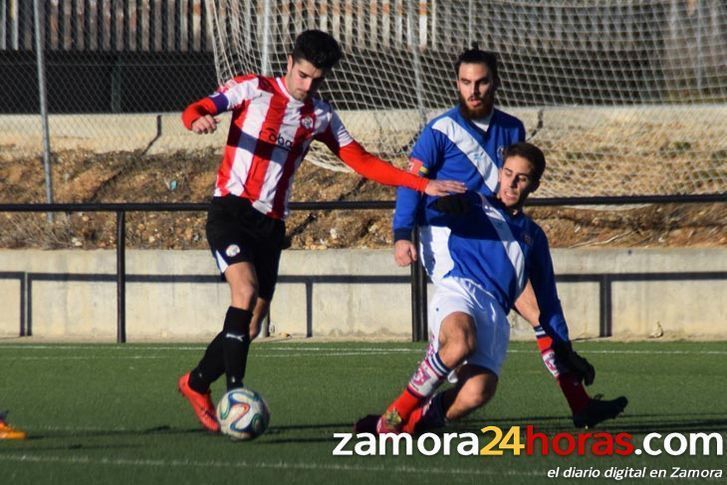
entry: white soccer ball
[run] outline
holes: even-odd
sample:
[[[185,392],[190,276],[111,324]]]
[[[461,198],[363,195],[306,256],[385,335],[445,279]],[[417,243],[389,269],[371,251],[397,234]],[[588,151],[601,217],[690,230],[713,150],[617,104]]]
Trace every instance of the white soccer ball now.
[[[267,430],[270,418],[270,414],[267,404],[260,394],[253,390],[245,388],[230,390],[219,400],[216,410],[218,419],[222,433],[227,435],[234,440],[251,440],[261,435]]]

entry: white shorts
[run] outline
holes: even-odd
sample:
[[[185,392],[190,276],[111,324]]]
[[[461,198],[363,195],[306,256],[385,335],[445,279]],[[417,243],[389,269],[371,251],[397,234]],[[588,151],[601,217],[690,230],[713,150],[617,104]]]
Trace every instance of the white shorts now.
[[[494,297],[468,279],[453,277],[446,277],[439,281],[429,306],[428,314],[430,338],[430,350],[438,351],[439,347],[438,335],[444,318],[455,312],[463,312],[473,317],[476,329],[476,350],[466,358],[467,363],[488,369],[498,376],[506,356],[510,332],[510,326],[505,313]]]

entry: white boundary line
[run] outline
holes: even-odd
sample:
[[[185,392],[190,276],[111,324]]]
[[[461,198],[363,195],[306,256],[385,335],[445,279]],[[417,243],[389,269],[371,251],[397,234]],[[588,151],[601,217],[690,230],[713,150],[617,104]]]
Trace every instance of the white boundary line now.
[[[39,361],[46,360],[50,361],[61,360],[76,360],[78,361],[85,360],[112,359],[117,360],[155,360],[168,359],[168,356],[148,355],[90,355],[86,356],[72,355],[60,356],[0,356],[0,361]],[[328,357],[367,356],[397,355],[401,353],[384,352],[356,352],[353,351],[349,352],[322,352],[315,354],[315,356]],[[289,353],[267,354],[258,352],[254,354],[255,358],[269,358],[314,357],[309,353]],[[415,352],[423,354],[423,350]]]
[[[350,347],[309,347],[304,344],[287,346],[270,347],[266,345],[255,346],[253,353],[259,357],[293,357],[309,355],[315,352],[315,356],[386,355],[414,353],[423,353],[425,349],[424,345],[420,348],[390,348],[366,347],[360,348]],[[4,349],[21,350],[25,349],[38,350],[107,350],[117,353],[128,351],[197,351],[204,350],[205,346],[136,346],[132,344],[121,346],[98,347],[93,344],[85,345],[34,345],[0,344],[0,351]],[[602,350],[584,349],[582,354],[622,354],[645,355],[727,355],[727,350],[657,350],[637,349],[633,350],[623,349]],[[507,353],[520,354],[526,354],[537,353],[537,348],[531,349],[509,349]],[[13,357],[7,356],[0,359],[29,360],[46,358],[51,359],[53,357]],[[115,358],[163,358],[159,356],[115,356]],[[85,359],[81,356],[70,356],[66,358]],[[104,357],[97,354],[93,358]],[[275,355],[278,351],[282,354]]]
[[[101,355],[96,354],[84,356],[75,355],[41,356],[0,356],[0,362],[5,361],[77,361],[106,359],[123,360],[163,360],[168,358],[167,356],[151,355],[123,355],[115,354]],[[326,352],[318,352],[314,354],[303,352],[276,353],[254,352],[254,358],[265,359],[323,357],[329,358],[358,356],[363,357],[370,356],[374,357],[398,355],[402,355],[402,351],[392,352],[383,350],[379,351],[358,352],[354,351]],[[592,352],[583,352],[583,355],[594,354],[633,354],[686,356],[701,355],[720,356],[727,355],[727,351],[673,351],[669,352],[651,351],[594,351]],[[532,354],[536,351],[512,350],[508,353],[517,354]],[[410,353],[423,355],[424,349],[407,351]]]
[[[0,454],[0,461],[8,462],[35,463],[43,464],[54,463],[76,465],[99,465],[149,467],[179,467],[208,468],[278,469],[301,470],[314,470],[368,472],[430,474],[445,475],[500,476],[504,475],[530,477],[546,477],[546,472],[507,470],[493,470],[489,468],[476,469],[430,468],[407,466],[376,466],[324,464],[279,461],[275,462],[253,461],[255,462],[239,461],[214,461],[133,459],[117,458],[93,458],[89,456],[76,456],[72,457],[54,456],[44,456],[24,454]]]

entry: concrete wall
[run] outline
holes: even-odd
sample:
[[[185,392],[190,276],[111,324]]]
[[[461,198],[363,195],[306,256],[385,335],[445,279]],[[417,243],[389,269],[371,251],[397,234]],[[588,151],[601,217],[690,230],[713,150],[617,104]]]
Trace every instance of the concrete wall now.
[[[198,136],[186,130],[181,121],[181,113],[108,114],[53,114],[49,116],[52,150],[83,149],[97,152],[147,150],[151,155],[183,150],[211,148],[218,151],[225,145],[230,113],[220,114],[222,128],[210,136]],[[710,105],[598,106],[530,108],[509,108],[505,110],[523,120],[528,132],[539,129],[538,139],[542,141],[558,132],[557,139],[568,133],[579,133],[600,127],[599,135],[601,143],[622,141],[623,133],[619,127],[625,123],[640,127],[636,131],[650,134],[655,126],[648,120],[659,120],[663,126],[680,126],[680,133],[688,137],[687,142],[699,135],[710,140],[724,140],[726,129],[724,124],[717,122],[727,117],[727,106],[723,104]],[[353,136],[371,151],[378,151],[382,142],[390,146],[406,145],[417,134],[420,121],[417,110],[380,110],[338,111],[340,116]],[[0,143],[6,153],[42,153],[40,117],[36,114],[18,115],[0,113]],[[432,110],[426,114],[430,119],[445,110]],[[550,135],[544,135],[542,125],[550,131]],[[701,139],[700,150],[708,150]],[[717,143],[712,147],[717,150],[723,147]]]
[[[614,278],[612,285],[613,336],[620,338],[727,338],[727,249],[671,250],[643,250],[554,250],[555,272],[560,275],[609,275]],[[328,250],[324,251],[286,251],[281,262],[281,276],[286,277],[317,277],[309,287],[312,304],[310,311],[313,336],[356,337],[367,336],[408,338],[411,334],[410,285],[406,282],[391,282],[391,277],[407,278],[408,270],[394,266],[388,250]],[[1,250],[0,255],[0,272],[17,272],[30,274],[32,292],[29,308],[33,335],[46,338],[114,340],[116,335],[116,314],[115,253],[111,251],[81,251]],[[152,340],[188,340],[207,339],[219,330],[229,301],[227,286],[216,282],[216,269],[208,251],[127,251],[127,275],[151,275],[196,275],[197,282],[132,281],[127,283],[127,336],[129,341]],[[590,281],[559,283],[559,291],[573,338],[590,338],[599,336],[599,283]],[[272,308],[272,333],[305,336],[307,331],[306,282],[280,283]],[[19,335],[21,313],[21,283],[16,279],[0,279],[0,338]],[[721,280],[639,281],[656,273],[696,273],[722,272]],[[358,277],[379,277],[377,282],[340,283],[324,281],[331,275]],[[513,338],[531,339],[531,331],[525,323],[514,317]],[[108,281],[71,281],[62,274],[103,274]]]

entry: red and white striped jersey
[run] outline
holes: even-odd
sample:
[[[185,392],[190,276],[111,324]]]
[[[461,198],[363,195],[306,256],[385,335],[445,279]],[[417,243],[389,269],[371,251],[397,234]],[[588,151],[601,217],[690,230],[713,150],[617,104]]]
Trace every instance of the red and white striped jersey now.
[[[255,75],[246,75],[232,79],[210,96],[189,105],[181,117],[189,130],[195,120],[204,115],[213,115],[226,111],[232,111],[231,123],[222,162],[218,170],[214,196],[224,196],[230,194],[249,199],[255,209],[273,218],[284,218],[288,212],[288,202],[294,174],[307,152],[313,139],[322,141],[345,163],[364,176],[389,185],[401,185],[422,191],[428,180],[401,171],[368,153],[351,137],[338,116],[326,101],[313,97],[301,102],[289,94],[282,78],[271,78]]]

